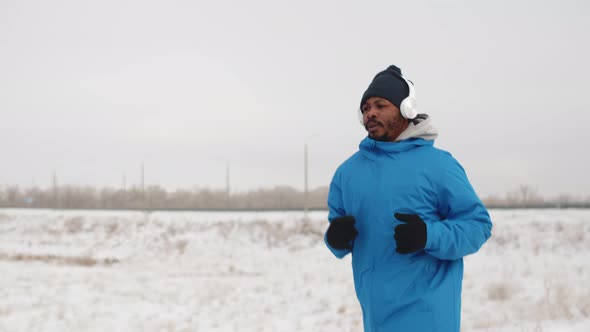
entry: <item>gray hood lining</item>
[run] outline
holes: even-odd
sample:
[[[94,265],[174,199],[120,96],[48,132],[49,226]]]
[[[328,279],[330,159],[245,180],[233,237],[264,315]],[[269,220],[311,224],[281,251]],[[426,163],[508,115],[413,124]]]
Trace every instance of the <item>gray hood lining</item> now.
[[[419,114],[416,118],[410,121],[408,128],[399,135],[394,141],[400,141],[411,138],[421,138],[425,140],[435,140],[438,135],[438,130],[432,125],[430,116],[426,114]]]

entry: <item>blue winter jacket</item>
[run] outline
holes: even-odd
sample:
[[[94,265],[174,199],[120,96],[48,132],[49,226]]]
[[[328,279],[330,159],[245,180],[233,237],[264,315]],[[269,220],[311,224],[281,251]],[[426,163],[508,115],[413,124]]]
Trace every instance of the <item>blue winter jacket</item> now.
[[[336,171],[330,186],[328,201],[330,223],[335,217],[350,215],[355,216],[358,235],[353,243],[352,262],[355,290],[363,312],[364,331],[371,332],[459,332],[463,263],[462,257],[477,251],[490,236],[492,225],[488,212],[472,188],[462,167],[449,153],[435,148],[432,140],[410,138],[397,142],[381,142],[366,138],[360,143],[360,150],[343,163]],[[418,214],[427,224],[427,241],[425,249],[411,254],[400,254],[396,252],[394,229],[400,222],[393,215],[397,212]],[[342,258],[352,250],[337,250],[326,243],[336,257]]]

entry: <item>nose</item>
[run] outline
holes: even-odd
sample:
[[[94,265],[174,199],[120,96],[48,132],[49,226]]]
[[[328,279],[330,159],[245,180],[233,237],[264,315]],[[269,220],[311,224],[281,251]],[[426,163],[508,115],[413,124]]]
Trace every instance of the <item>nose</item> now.
[[[363,117],[365,118],[365,122],[370,119],[372,119],[376,118],[376,113],[374,108],[367,108],[363,113]]]
[[[377,122],[375,115],[370,115],[372,116],[365,116],[363,119],[363,126],[368,130],[369,121],[370,122]]]

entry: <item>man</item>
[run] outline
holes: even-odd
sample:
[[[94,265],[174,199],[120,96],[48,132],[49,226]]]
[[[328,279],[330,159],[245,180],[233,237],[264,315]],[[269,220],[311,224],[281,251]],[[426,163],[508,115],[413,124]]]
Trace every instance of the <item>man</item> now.
[[[328,199],[330,224],[325,235],[325,242],[334,255],[340,259],[351,252],[355,290],[363,312],[364,331],[369,332],[459,332],[461,295],[463,272],[463,257],[477,251],[490,236],[492,225],[488,212],[474,191],[462,167],[449,153],[432,146],[438,134],[428,115],[416,113],[413,83],[405,79],[397,66],[391,66],[376,75],[361,99],[362,120],[369,136],[360,142],[359,150],[337,169],[331,183]]]

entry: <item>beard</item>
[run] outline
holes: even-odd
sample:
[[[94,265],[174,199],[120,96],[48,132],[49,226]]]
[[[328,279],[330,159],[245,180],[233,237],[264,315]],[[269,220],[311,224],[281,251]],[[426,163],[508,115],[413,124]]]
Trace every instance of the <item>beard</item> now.
[[[379,135],[373,134],[369,134],[369,138],[370,138],[377,141],[387,142],[388,140],[388,132],[386,131],[384,131],[383,134]]]
[[[376,120],[370,121],[364,127],[369,131],[369,124],[374,124],[381,127],[382,131],[380,130],[376,133],[371,134],[370,132],[368,135],[368,137],[376,141],[389,142],[394,142],[397,137],[407,128],[408,121],[402,117],[390,120],[385,123]]]

